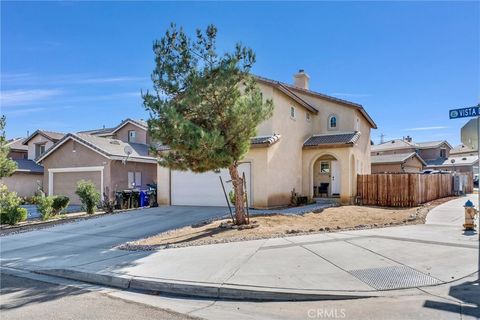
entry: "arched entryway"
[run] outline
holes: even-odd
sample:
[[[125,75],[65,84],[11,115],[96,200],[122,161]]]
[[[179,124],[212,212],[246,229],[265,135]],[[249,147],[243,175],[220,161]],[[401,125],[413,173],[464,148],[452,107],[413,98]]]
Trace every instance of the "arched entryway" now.
[[[341,165],[339,160],[334,156],[330,154],[326,154],[320,156],[314,161],[312,170],[313,194],[313,198],[324,197],[340,197],[341,189]]]

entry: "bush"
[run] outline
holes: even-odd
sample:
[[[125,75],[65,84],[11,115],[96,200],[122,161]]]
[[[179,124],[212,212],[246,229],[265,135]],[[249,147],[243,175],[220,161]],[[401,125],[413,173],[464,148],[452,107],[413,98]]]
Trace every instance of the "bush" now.
[[[52,214],[53,212],[53,207],[54,197],[50,196],[46,197],[38,197],[37,200],[37,210],[39,211],[42,220],[48,220]]]
[[[56,196],[53,200],[52,209],[53,207],[53,214],[56,215],[64,211],[67,207],[69,203],[70,199],[66,196]]]
[[[95,185],[90,181],[80,180],[77,184],[77,189],[75,193],[78,195],[82,203],[83,208],[85,209],[88,214],[93,214],[97,205],[99,204],[100,200],[100,193],[96,189]]]
[[[0,223],[13,225],[19,222],[27,219],[27,210],[20,207],[21,198],[17,196],[15,192],[9,192],[6,186],[0,184]]]

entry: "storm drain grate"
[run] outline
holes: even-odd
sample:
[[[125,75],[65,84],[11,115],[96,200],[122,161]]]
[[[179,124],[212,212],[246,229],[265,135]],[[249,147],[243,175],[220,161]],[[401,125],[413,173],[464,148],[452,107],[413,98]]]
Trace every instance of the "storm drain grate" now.
[[[378,290],[383,290],[405,288],[414,287],[437,284],[441,282],[440,281],[416,270],[405,266],[391,266],[389,267],[373,268],[354,270],[348,272],[363,282]]]

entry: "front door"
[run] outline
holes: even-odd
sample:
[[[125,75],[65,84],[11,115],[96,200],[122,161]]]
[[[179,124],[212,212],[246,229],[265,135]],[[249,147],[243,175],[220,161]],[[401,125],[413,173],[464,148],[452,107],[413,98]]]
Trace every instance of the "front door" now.
[[[331,192],[332,196],[339,195],[340,195],[340,191],[341,175],[340,165],[338,160],[332,160],[331,163]]]

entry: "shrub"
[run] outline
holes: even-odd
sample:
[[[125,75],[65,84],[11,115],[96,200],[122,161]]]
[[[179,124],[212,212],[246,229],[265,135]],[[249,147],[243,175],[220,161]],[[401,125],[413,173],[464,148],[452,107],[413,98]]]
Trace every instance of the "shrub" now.
[[[80,180],[77,184],[76,194],[78,195],[82,203],[83,208],[85,209],[88,214],[93,214],[97,205],[99,204],[100,200],[100,193],[96,189],[94,184],[90,181]]]
[[[15,192],[9,192],[5,185],[0,184],[0,223],[13,225],[19,222],[27,219],[27,210],[20,207],[21,198],[17,196]]]
[[[52,214],[53,212],[53,207],[54,197],[50,196],[46,196],[48,197],[38,197],[37,200],[37,210],[39,211],[42,220],[48,220]]]
[[[70,199],[66,196],[56,196],[53,200],[52,209],[53,207],[53,214],[56,215],[64,211],[67,207],[69,203]]]

